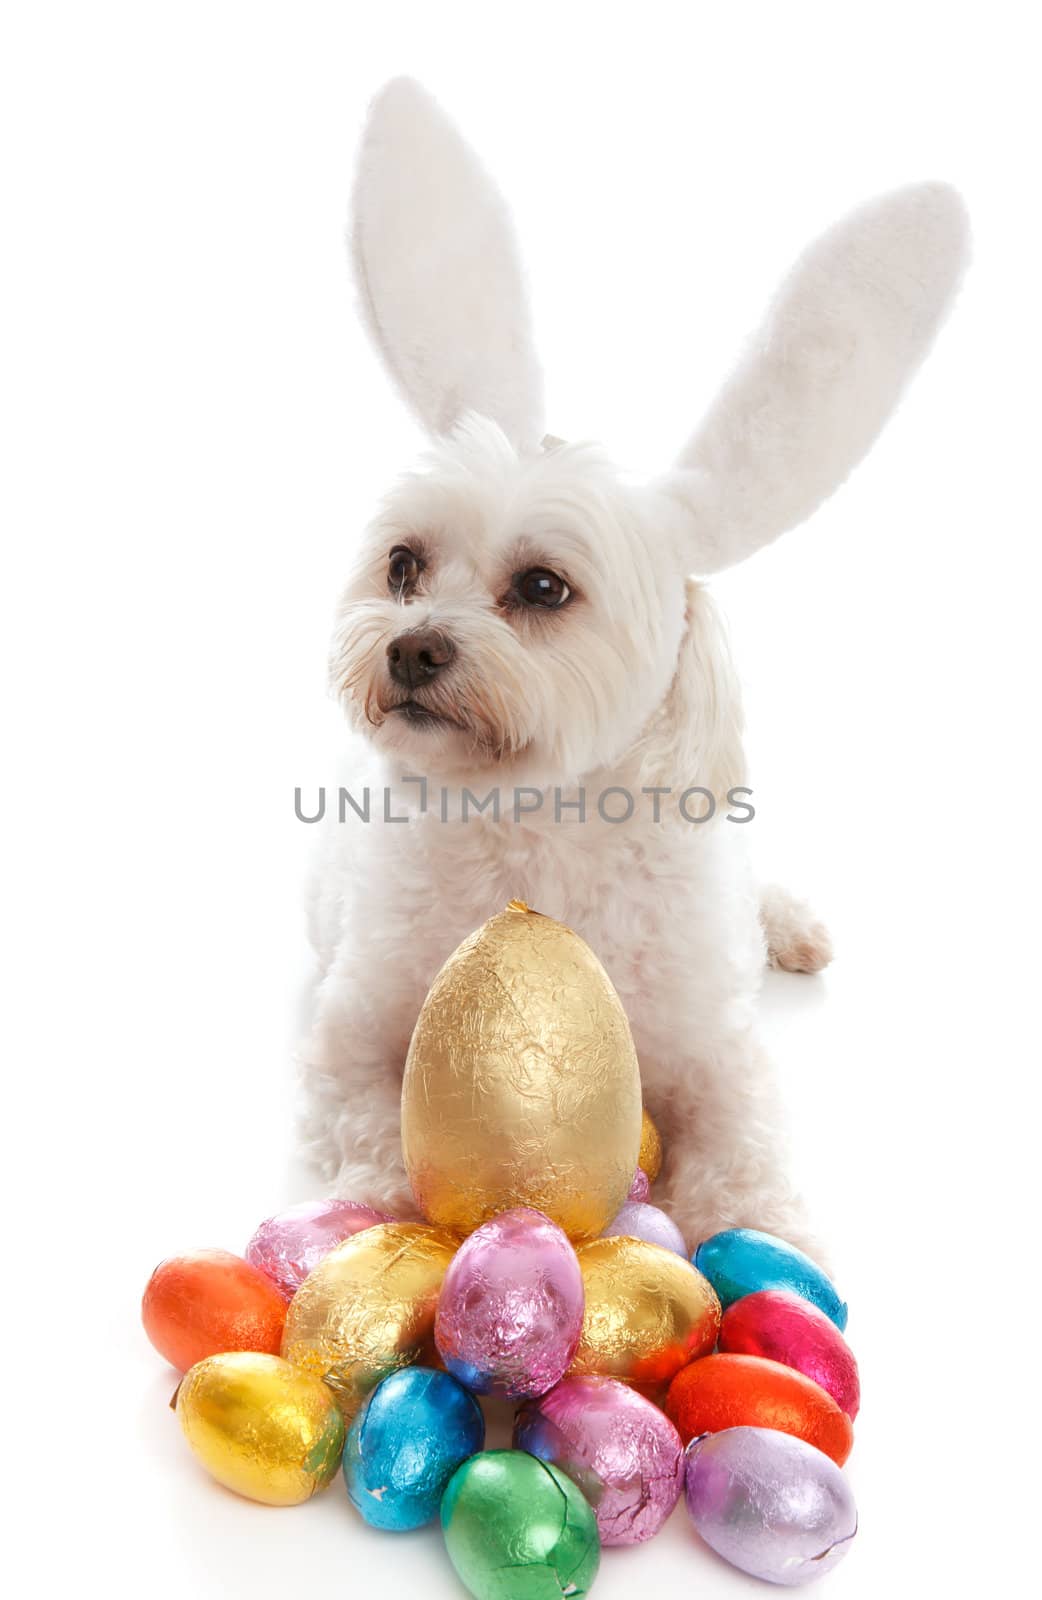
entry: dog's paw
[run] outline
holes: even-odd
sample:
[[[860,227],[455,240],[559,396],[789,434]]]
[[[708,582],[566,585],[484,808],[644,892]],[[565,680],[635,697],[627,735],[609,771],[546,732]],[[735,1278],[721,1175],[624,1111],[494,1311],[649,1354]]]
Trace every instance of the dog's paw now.
[[[797,936],[768,947],[768,956],[771,965],[782,970],[799,973],[811,974],[819,972],[829,965],[834,955],[831,938],[823,923],[813,921]]]
[[[772,967],[795,973],[815,974],[827,967],[833,958],[833,944],[828,930],[806,904],[776,886],[762,893],[760,912],[766,940],[768,961]]]

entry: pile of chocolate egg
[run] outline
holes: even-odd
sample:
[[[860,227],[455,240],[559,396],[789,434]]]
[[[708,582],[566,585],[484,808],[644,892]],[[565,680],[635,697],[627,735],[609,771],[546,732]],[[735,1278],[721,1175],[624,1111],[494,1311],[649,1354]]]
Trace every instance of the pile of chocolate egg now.
[[[175,1408],[192,1452],[220,1484],[271,1506],[301,1503],[340,1475],[348,1505],[375,1527],[398,1533],[440,1519],[446,1553],[475,1600],[556,1600],[588,1592],[604,1549],[651,1540],[682,1498],[701,1541],[734,1566],[773,1583],[798,1585],[831,1569],[856,1534],[855,1504],[843,1474],[859,1399],[857,1366],[843,1337],[847,1311],[825,1273],[791,1244],[752,1229],[730,1228],[700,1242],[691,1258],[676,1224],[648,1198],[662,1161],[661,1140],[640,1102],[636,1063],[620,1003],[594,956],[571,931],[517,903],[466,941],[436,980],[414,1034],[403,1090],[403,1147],[422,1222],[401,1220],[344,1199],[294,1207],[260,1224],[242,1256],[207,1250],[162,1262],[144,1292],[143,1321],[154,1346],[183,1373]],[[512,1449],[485,1449],[485,1401],[513,1408]],[[469,1131],[470,1160],[453,1168],[447,1127],[458,1113],[455,1147]],[[556,998],[553,1030],[543,1028],[538,1002],[547,984]],[[561,993],[574,996],[576,1025],[561,1015]],[[424,1135],[434,1102],[437,1139]]]

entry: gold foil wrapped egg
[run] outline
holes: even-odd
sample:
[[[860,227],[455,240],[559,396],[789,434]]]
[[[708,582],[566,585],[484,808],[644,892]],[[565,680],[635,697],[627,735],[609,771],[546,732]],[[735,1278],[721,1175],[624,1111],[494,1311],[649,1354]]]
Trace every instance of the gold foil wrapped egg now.
[[[568,1375],[602,1375],[624,1381],[649,1396],[656,1396],[684,1366],[714,1349],[722,1316],[719,1299],[707,1279],[684,1258],[661,1246],[630,1237],[612,1236],[588,1242],[577,1250],[585,1291],[585,1313],[580,1341]]]
[[[402,1132],[405,1163],[419,1207],[432,1222],[467,1234],[499,1212],[524,1205],[542,1211],[576,1241],[595,1237],[625,1201],[636,1168],[641,1135],[641,1098],[638,1064],[624,1009],[600,962],[580,937],[558,922],[514,902],[460,945],[435,979],[417,1021],[406,1062],[402,1099]]]
[[[337,1245],[305,1279],[288,1307],[281,1354],[297,1368],[326,1381],[346,1421],[350,1421],[369,1392],[389,1373],[414,1363],[430,1346],[441,1283],[460,1240],[444,1231],[414,1222],[375,1225]]]
[[[299,1504],[330,1482],[340,1463],[346,1429],[333,1395],[321,1381],[274,1355],[239,1351],[207,1357],[191,1368],[177,1390],[176,1411],[189,1444],[198,1460],[219,1483],[252,1500],[278,1506]]]
[[[638,1165],[644,1171],[651,1183],[655,1182],[661,1170],[663,1155],[662,1141],[658,1129],[645,1108],[642,1113],[642,1121]]]

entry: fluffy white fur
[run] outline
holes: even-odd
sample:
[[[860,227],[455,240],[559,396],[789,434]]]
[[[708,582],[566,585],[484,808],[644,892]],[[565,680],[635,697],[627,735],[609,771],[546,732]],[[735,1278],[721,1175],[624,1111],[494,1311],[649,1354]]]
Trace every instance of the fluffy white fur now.
[[[745,859],[748,828],[725,820],[727,790],[744,780],[739,693],[722,629],[707,588],[691,577],[739,560],[806,515],[843,479],[874,439],[945,312],[966,254],[966,226],[959,198],[940,184],[907,189],[855,212],[801,258],[735,376],[674,470],[651,485],[628,482],[590,445],[540,447],[541,397],[512,235],[500,198],[436,105],[418,85],[398,79],[375,100],[363,144],[355,195],[355,254],[364,312],[386,362],[433,434],[429,455],[393,489],[366,532],[339,609],[331,681],[361,742],[344,773],[351,794],[374,791],[374,820],[332,822],[314,904],[313,935],[322,965],[312,1036],[303,1056],[309,1151],[341,1193],[409,1213],[398,1131],[401,1071],[411,1031],[431,978],[459,940],[515,896],[577,929],[604,961],[631,1019],[648,1107],[663,1131],[667,1162],[657,1193],[693,1243],[721,1225],[756,1225],[814,1247],[785,1171],[779,1111],[753,1019],[765,956],[791,970],[818,970],[830,957],[827,934],[806,909],[776,889],[758,897]],[[399,709],[406,693],[389,675],[387,646],[404,631],[432,625],[454,644],[454,661],[410,695],[443,720],[419,727]],[[697,783],[722,801],[713,821],[694,826],[664,798],[658,822],[648,799],[621,825],[598,817],[595,797],[605,789],[685,788]],[[520,608],[509,599],[513,574],[538,566],[562,576],[573,596],[559,611]],[[404,544],[423,561],[414,590],[388,587],[389,550]],[[480,797],[499,786],[502,814],[459,817],[461,787]],[[539,811],[513,819],[513,787],[530,786],[547,796]],[[573,799],[581,786],[588,796],[586,821],[553,798]],[[421,811],[411,774],[429,777],[428,810]],[[383,821],[383,786],[392,790],[391,817],[411,812],[408,822]]]
[[[516,446],[536,446],[542,436],[542,379],[531,336],[519,257],[509,214],[499,193],[455,128],[437,113],[428,96],[407,78],[386,85],[370,119],[356,174],[351,248],[361,315],[401,393],[430,433],[446,433],[465,408],[496,421]],[[415,313],[423,306],[422,328]]]

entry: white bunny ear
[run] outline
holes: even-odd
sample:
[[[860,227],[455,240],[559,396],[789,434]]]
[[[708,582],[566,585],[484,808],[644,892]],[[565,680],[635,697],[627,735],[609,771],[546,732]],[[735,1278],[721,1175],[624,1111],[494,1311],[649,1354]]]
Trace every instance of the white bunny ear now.
[[[659,484],[687,510],[684,546],[691,568],[705,575],[740,561],[809,515],[841,483],[874,442],[911,375],[925,355],[953,297],[968,256],[968,222],[961,197],[945,184],[929,183],[898,190],[857,208],[809,247],[789,274],[751,346],[669,475]]]
[[[408,403],[431,434],[446,434],[464,411],[474,411],[497,422],[518,449],[536,449],[542,436],[542,379],[534,351],[518,250],[508,210],[494,183],[429,93],[413,79],[399,78],[388,83],[373,100],[362,143],[353,193],[352,249],[363,317],[385,362]]]

